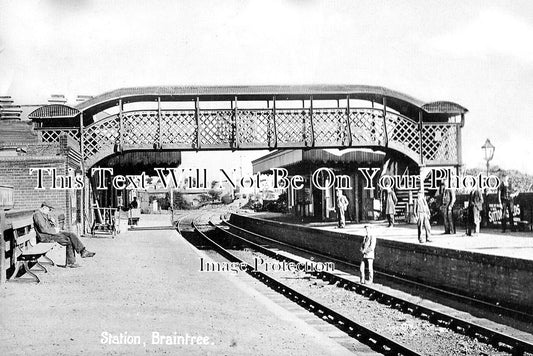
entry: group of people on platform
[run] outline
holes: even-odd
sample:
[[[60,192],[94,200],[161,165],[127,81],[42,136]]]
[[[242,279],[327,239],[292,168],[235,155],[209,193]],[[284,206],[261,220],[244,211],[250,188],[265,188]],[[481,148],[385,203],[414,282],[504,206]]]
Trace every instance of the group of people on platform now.
[[[431,216],[431,212],[427,202],[423,187],[418,192],[417,200],[414,206],[414,213],[418,228],[418,239],[420,243],[428,242],[432,242],[431,238],[431,225],[430,220]],[[439,209],[443,220],[444,230],[444,234],[456,234],[456,227],[454,221],[453,208],[456,201],[456,197],[455,190],[447,185],[447,181],[442,184],[440,195],[440,205]],[[471,236],[473,229],[477,235],[479,233],[481,218],[481,211],[483,208],[483,198],[480,189],[473,189],[469,194],[469,198],[466,217],[466,235]],[[423,239],[422,232],[425,231],[425,239]]]
[[[476,188],[469,192],[468,201],[466,209],[466,236],[479,235],[482,217],[481,213],[484,208],[484,200],[482,190]],[[418,239],[420,243],[431,242],[431,211],[426,198],[423,186],[418,192],[416,201],[414,205],[414,213],[418,230]],[[375,257],[376,237],[369,232],[369,226],[365,226],[365,235],[360,247],[360,267],[361,283],[373,283],[373,261]],[[498,189],[498,203],[502,211],[502,232],[507,232],[507,224],[509,220],[511,231],[515,231],[513,212],[513,198],[518,194],[513,192],[513,188],[509,176],[505,176]],[[439,209],[444,223],[444,234],[456,234],[456,229],[454,219],[453,210],[456,199],[455,189],[450,187],[444,181],[439,195],[440,201]],[[394,217],[398,200],[394,191],[387,187],[384,191],[385,212],[387,219],[388,227],[394,227]],[[338,228],[345,228],[345,215],[349,202],[341,189],[336,189],[336,205],[338,221]],[[366,268],[368,268],[368,280],[366,276]]]
[[[480,227],[482,219],[482,212],[484,208],[484,200],[482,190],[475,187],[469,193],[465,216],[466,236],[477,236],[480,231]],[[507,230],[507,224],[509,221],[511,231],[516,231],[514,223],[514,207],[513,200],[519,193],[514,193],[510,177],[505,175],[498,189],[498,204],[502,212],[501,226],[504,234]],[[453,209],[456,201],[455,189],[448,186],[447,182],[444,182],[441,188],[440,196],[440,213],[442,217],[444,225],[444,234],[456,234],[456,227],[454,221]],[[418,236],[420,243],[425,242],[421,237],[421,233],[422,227],[426,232],[426,236],[430,237],[431,225],[429,221],[430,211],[425,198],[423,189],[420,189],[415,207],[415,216],[418,221]]]

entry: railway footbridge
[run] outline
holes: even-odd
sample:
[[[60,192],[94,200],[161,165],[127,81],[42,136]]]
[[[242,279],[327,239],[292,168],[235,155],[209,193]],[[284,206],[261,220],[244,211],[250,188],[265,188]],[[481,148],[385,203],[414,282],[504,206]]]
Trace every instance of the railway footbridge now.
[[[91,98],[73,107],[61,104],[44,105],[29,114],[40,141],[44,143],[57,143],[63,135],[79,144],[80,169],[86,173],[94,166],[130,151],[170,152],[214,150],[304,149],[323,148],[369,148],[378,150],[399,152],[419,167],[445,167],[458,168],[461,164],[461,132],[467,111],[463,106],[449,101],[424,102],[402,93],[382,87],[359,85],[308,85],[298,86],[171,86],[126,88],[114,90]],[[85,191],[84,197],[92,196],[91,192]]]

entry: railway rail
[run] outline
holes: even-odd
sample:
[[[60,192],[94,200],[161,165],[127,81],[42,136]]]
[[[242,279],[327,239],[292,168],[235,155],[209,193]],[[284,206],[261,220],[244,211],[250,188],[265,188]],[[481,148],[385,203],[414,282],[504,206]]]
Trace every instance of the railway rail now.
[[[255,271],[251,265],[243,261],[217,243],[200,230],[197,221],[203,214],[198,214],[193,213],[181,216],[176,225],[178,231],[182,234],[187,223],[190,222],[194,232],[200,235],[222,256],[230,261],[239,263],[244,262],[247,266],[246,270],[248,274],[262,282],[275,291],[280,293],[285,296],[290,300],[300,305],[314,314],[345,332],[348,336],[352,337],[381,353],[393,355],[420,355],[419,353],[404,346],[352,320],[311,299],[287,286],[270,276],[259,271]],[[219,215],[215,213],[207,220],[211,221],[212,216]]]
[[[417,289],[423,291],[428,291],[463,304],[467,304],[485,311],[488,311],[496,315],[504,316],[516,320],[520,320],[529,323],[533,323],[533,313],[527,311],[519,310],[482,300],[463,295],[415,281],[411,279],[406,278],[374,269],[374,274],[382,277],[381,279],[407,286],[411,289]],[[326,259],[351,268],[359,269],[359,266],[354,264],[349,261],[321,253],[316,251],[310,250],[296,246],[249,231],[230,223],[229,221],[222,219],[222,223],[234,229],[242,231],[256,237],[262,238],[276,244],[289,247],[291,249],[300,251],[306,254]]]
[[[200,230],[194,219],[191,224],[195,233],[201,235],[213,248],[218,253],[231,262],[242,263],[246,265],[245,269],[247,273],[265,284],[274,290],[284,295],[289,299],[305,308],[320,318],[327,321],[350,336],[366,344],[376,351],[390,355],[419,355],[421,354],[398,342],[344,316],[338,312],[322,304],[289,287],[283,283],[269,275],[257,270],[250,264],[234,255]],[[180,232],[186,217],[184,216],[178,224],[178,229]]]
[[[501,350],[508,352],[514,355],[520,355],[533,354],[533,344],[517,338],[454,316],[409,301],[386,293],[345,278],[336,274],[323,271],[311,273],[325,281],[335,283],[343,288],[355,291],[357,293],[412,315],[416,317],[425,319],[434,324],[442,327],[446,327],[454,331],[479,340]],[[267,248],[225,229],[219,227],[212,223],[215,228],[222,233],[242,241],[258,251],[277,260],[296,263],[301,262]],[[287,246],[307,253],[313,255],[320,255],[315,252],[287,244],[265,236],[238,227],[226,221],[222,221],[225,225],[238,231],[244,232],[267,242]],[[331,256],[321,256],[332,260]],[[338,261],[348,265],[345,261]]]
[[[533,314],[492,303],[456,293],[418,282],[378,270],[374,270],[374,274],[383,277],[387,280],[421,290],[428,291],[462,303],[468,304],[483,310],[486,310],[498,315],[502,315],[527,322],[533,323]],[[325,259],[358,270],[359,266],[348,261],[297,246],[292,245],[242,228],[231,223],[225,219],[221,219],[223,224],[234,229],[251,235],[256,237],[282,246],[286,246],[293,250],[297,250],[309,255]]]

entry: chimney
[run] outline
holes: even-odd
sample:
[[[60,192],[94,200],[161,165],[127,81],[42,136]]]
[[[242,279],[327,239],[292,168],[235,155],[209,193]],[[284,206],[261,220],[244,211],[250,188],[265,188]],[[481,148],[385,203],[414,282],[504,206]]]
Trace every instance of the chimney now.
[[[0,120],[20,120],[22,111],[20,105],[14,105],[14,102],[10,96],[0,96]]]
[[[78,95],[76,99],[77,104],[78,103],[81,103],[88,100],[93,98],[93,96],[89,95]]]
[[[67,100],[63,94],[52,94],[50,98],[48,99],[48,103],[51,105],[56,104],[65,105],[67,101]]]

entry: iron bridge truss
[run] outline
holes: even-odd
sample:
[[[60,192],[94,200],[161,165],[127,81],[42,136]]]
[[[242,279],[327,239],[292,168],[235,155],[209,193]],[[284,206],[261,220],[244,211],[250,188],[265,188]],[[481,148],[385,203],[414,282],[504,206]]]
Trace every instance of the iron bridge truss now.
[[[439,123],[417,122],[400,114],[373,108],[336,108],[318,109],[234,109],[188,110],[139,110],[122,112],[94,122],[83,129],[83,158],[87,166],[91,166],[104,157],[120,150],[174,149],[179,150],[224,149],[235,150],[242,149],[313,148],[386,147],[396,150],[411,158],[420,165],[458,165],[460,123]],[[57,142],[60,135],[65,134],[79,141],[80,137],[79,129],[67,128],[43,128],[38,130],[42,142]]]

